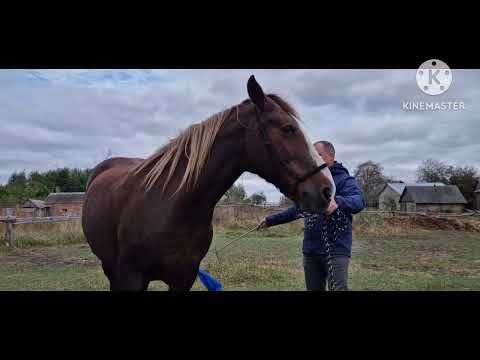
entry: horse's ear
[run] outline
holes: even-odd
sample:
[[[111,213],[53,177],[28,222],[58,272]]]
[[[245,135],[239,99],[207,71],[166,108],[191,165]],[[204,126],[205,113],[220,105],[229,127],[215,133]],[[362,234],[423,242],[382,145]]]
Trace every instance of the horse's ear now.
[[[265,109],[265,105],[267,100],[263,91],[261,87],[258,83],[253,75],[251,75],[248,81],[247,86],[248,94],[253,103],[262,111],[266,110]]]

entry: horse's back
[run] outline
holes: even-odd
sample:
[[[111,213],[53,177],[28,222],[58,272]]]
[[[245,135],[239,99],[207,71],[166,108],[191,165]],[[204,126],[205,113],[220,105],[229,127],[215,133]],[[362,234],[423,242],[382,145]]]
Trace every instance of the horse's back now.
[[[115,157],[117,158],[113,158],[107,159],[98,164],[93,170],[87,183],[86,190],[88,193],[88,190],[95,179],[106,171],[114,168],[116,169],[129,171],[129,170],[143,161],[143,159],[137,158]]]

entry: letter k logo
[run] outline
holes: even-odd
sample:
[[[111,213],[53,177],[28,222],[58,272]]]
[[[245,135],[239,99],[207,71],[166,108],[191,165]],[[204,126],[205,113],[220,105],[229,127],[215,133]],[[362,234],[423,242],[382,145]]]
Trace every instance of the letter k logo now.
[[[439,85],[440,85],[440,82],[437,77],[440,71],[441,70],[435,70],[429,69],[429,85],[432,85],[433,83],[432,79],[433,80]]]

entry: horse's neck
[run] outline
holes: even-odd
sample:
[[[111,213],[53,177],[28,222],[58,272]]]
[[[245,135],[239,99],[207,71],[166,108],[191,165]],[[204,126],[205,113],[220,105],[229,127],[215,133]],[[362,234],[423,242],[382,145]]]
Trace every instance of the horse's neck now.
[[[186,195],[189,201],[193,201],[206,210],[212,210],[221,198],[246,169],[244,142],[245,131],[234,119],[229,119],[225,123],[223,129],[219,132],[212,148],[210,157],[208,162],[202,173],[195,189],[190,195]]]

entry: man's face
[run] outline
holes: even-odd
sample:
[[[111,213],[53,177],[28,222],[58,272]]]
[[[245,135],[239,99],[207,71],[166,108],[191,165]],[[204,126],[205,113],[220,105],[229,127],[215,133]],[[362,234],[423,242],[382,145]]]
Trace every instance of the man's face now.
[[[320,144],[316,144],[315,147],[318,153],[329,167],[333,165],[334,161],[334,157],[329,154],[326,152],[323,144],[319,143]]]

